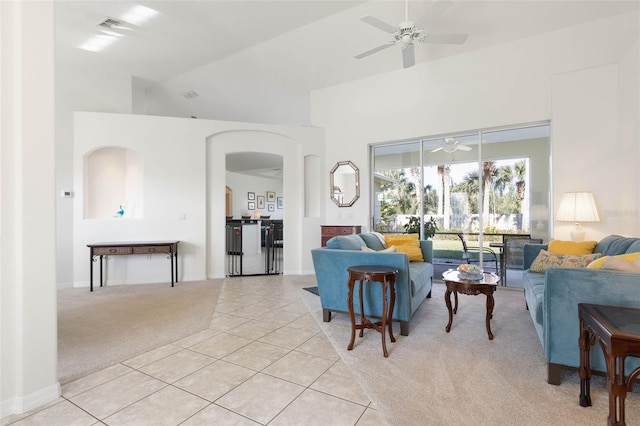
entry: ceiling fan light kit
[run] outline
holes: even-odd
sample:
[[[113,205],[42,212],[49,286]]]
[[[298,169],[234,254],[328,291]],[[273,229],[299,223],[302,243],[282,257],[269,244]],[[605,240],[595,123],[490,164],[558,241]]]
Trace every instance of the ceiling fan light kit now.
[[[366,51],[355,56],[356,59],[360,59],[395,45],[401,45],[402,49],[403,67],[407,68],[415,65],[414,42],[421,42],[445,44],[461,44],[465,42],[467,38],[467,34],[431,34],[421,29],[416,28],[428,24],[437,18],[442,14],[451,6],[453,2],[449,0],[437,0],[416,23],[408,19],[408,0],[405,0],[405,21],[396,26],[391,25],[379,19],[369,15],[362,17],[361,21],[393,35],[395,41],[391,41]]]

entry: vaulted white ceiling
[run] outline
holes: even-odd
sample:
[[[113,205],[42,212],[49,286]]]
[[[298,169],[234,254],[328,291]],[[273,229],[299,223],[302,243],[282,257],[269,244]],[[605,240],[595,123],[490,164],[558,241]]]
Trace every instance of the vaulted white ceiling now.
[[[299,88],[317,89],[401,68],[402,64],[400,49],[390,48],[361,60],[353,59],[355,55],[390,40],[390,35],[360,21],[361,16],[370,14],[396,26],[405,19],[405,2],[401,0],[352,1],[348,0],[259,0],[146,1],[142,2],[104,0],[98,1],[77,1],[57,0],[55,5],[56,15],[56,56],[58,61],[89,70],[96,68],[131,75],[153,84],[188,74],[194,79],[216,79],[209,73],[188,73],[260,45],[263,55],[251,54],[251,60],[243,59],[244,74],[260,79],[260,75],[279,73],[286,77],[287,84]],[[461,46],[420,44],[416,46],[416,63],[428,61],[599,19],[639,9],[638,0],[576,0],[554,1],[532,0],[458,0],[427,30],[432,33],[469,33],[468,41]],[[97,24],[108,18],[122,20],[136,3],[159,13],[145,23],[117,31],[121,34],[115,42],[99,52],[90,52],[77,48],[92,35],[105,34]],[[410,0],[408,10],[409,18],[415,20],[427,10],[433,1]],[[193,87],[207,82],[193,81]]]

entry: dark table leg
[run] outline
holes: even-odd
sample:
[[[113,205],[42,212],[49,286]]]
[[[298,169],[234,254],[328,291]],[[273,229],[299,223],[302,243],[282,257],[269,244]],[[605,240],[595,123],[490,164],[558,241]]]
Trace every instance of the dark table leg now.
[[[93,267],[94,257],[92,253],[90,253],[90,292],[93,292]]]
[[[396,342],[395,336],[393,335],[392,318],[393,313],[395,305],[395,300],[396,296],[395,291],[395,277],[392,277],[389,282],[390,286],[389,285],[390,293],[390,304],[387,323],[388,325],[389,334],[391,342]]]
[[[175,281],[177,284],[179,275],[178,272],[178,245],[176,244],[175,248],[175,252],[174,257],[175,255]]]
[[[175,279],[174,270],[174,254],[172,250],[170,250],[170,254],[169,257],[171,265],[171,286],[174,287],[174,277]]]
[[[493,335],[491,331],[490,324],[491,319],[494,306],[494,301],[493,292],[491,288],[487,293],[487,298],[486,307],[487,311],[486,316],[486,327],[488,335],[489,340],[493,340]]]
[[[99,256],[100,262],[100,287],[103,287],[103,257],[106,257],[102,255]]]
[[[348,291],[347,304],[350,318],[351,326],[351,335],[350,342],[347,349],[352,351],[355,341],[355,330],[356,330],[354,309],[353,304],[353,297],[354,285],[355,281],[350,275],[348,283]]]
[[[381,283],[382,289],[383,306],[381,322],[381,329],[380,331],[382,340],[383,354],[385,358],[388,357],[388,353],[386,345],[386,335],[387,317],[389,313],[388,310],[387,284],[386,276]]]
[[[448,310],[449,318],[448,324],[447,325],[445,329],[447,333],[450,331],[452,323],[453,318],[453,314],[451,300],[451,295],[452,291],[449,287],[449,283],[445,283],[447,284],[447,289],[444,296],[446,305]]]
[[[590,380],[591,376],[590,363],[590,350],[592,342],[589,330],[585,328],[584,320],[580,318],[580,336],[579,340],[580,352],[580,367],[579,371],[580,377],[580,391],[579,404],[583,407],[591,406],[592,404],[590,396]]]

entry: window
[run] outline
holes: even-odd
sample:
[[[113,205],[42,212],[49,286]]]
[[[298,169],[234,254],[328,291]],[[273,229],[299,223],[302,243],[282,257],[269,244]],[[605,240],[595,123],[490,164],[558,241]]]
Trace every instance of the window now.
[[[437,239],[458,239],[457,233],[465,235],[471,244],[500,239],[502,234],[529,234],[533,237],[547,239],[549,227],[550,158],[550,131],[548,123],[506,128],[492,129],[422,138],[412,141],[395,142],[372,146],[373,229],[382,232],[404,232],[410,217],[417,217],[423,223],[433,218],[438,226]]]

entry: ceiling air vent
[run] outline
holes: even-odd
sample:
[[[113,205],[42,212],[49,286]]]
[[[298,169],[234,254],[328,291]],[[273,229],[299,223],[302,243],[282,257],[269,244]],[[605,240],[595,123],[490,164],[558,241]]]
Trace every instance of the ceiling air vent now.
[[[183,94],[181,95],[187,99],[191,99],[199,96],[199,94],[192,90],[182,93]]]
[[[118,27],[122,25],[122,21],[117,20],[112,18],[106,18],[106,19],[98,24],[98,26],[99,26],[107,28],[114,28]]]

